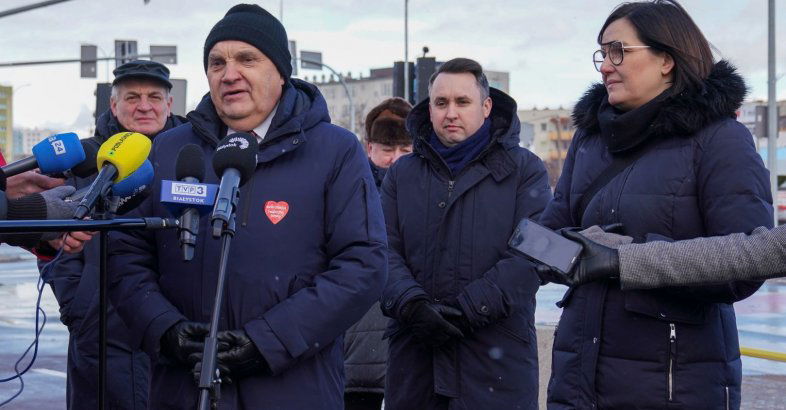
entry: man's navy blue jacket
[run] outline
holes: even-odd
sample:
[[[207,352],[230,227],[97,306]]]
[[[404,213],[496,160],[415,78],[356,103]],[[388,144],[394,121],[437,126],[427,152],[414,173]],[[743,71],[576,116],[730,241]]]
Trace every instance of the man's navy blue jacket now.
[[[98,345],[99,305],[98,296],[100,245],[97,238],[86,243],[82,252],[75,254],[63,254],[58,260],[48,280],[60,306],[61,320],[69,329],[67,400],[69,409],[98,408]],[[107,379],[107,405],[114,409],[147,409],[147,395],[149,387],[149,360],[138,346],[130,344],[129,330],[117,314],[113,306],[109,303],[107,318],[107,344],[108,368],[112,373]],[[107,111],[97,118],[95,138],[101,143],[116,133],[125,131],[111,111]],[[79,189],[90,186],[95,176],[87,178],[75,177],[67,182]],[[184,123],[185,119],[175,115],[169,115],[162,132]]]
[[[768,174],[755,150],[749,131],[733,117],[745,94],[745,83],[728,63],[718,62],[700,90],[688,90],[665,99],[656,117],[648,124],[653,146],[633,164],[620,173],[591,199],[581,220],[573,216],[585,190],[613,159],[599,124],[599,108],[608,97],[603,84],[594,85],[574,108],[574,119],[579,127],[572,143],[553,199],[540,220],[551,228],[624,223],[625,233],[640,242],[666,237],[678,240],[750,231],[759,226],[772,226],[773,220]],[[608,280],[581,285],[568,291],[562,303],[563,311],[555,337],[548,403],[550,409],[612,408],[617,409],[735,409],[740,407],[741,362],[733,303],[754,293],[762,282],[740,281],[722,285],[670,288],[636,291],[621,291],[618,281]]]
[[[363,149],[356,137],[346,130],[330,124],[325,101],[315,86],[292,78],[286,85],[270,128],[261,145],[256,171],[241,189],[236,233],[231,246],[220,329],[245,329],[270,366],[274,375],[251,376],[222,386],[220,409],[271,409],[343,409],[343,332],[364,315],[380,294],[387,277],[386,240],[379,197]],[[154,362],[150,402],[152,408],[194,408],[197,400],[197,389],[189,369],[168,363],[159,354],[159,342],[163,332],[180,320],[209,322],[212,308],[220,253],[220,240],[212,238],[208,214],[201,219],[194,259],[189,262],[182,261],[178,237],[172,230],[153,233],[113,233],[110,244],[111,298],[125,322]],[[188,117],[190,124],[179,127],[156,139],[150,156],[156,170],[153,199],[138,207],[138,215],[166,216],[170,214],[158,201],[162,179],[174,180],[174,165],[178,151],[184,144],[195,143],[206,151],[207,183],[219,183],[210,165],[217,143],[227,132],[208,95]]]
[[[407,118],[407,127],[414,140],[414,153],[401,158],[390,168],[381,188],[389,242],[389,279],[381,300],[384,314],[394,319],[391,330],[386,388],[386,409],[432,408],[434,393],[453,398],[457,408],[468,409],[537,408],[538,375],[537,350],[534,325],[535,295],[540,283],[532,263],[508,250],[507,241],[521,218],[537,219],[551,197],[547,173],[540,159],[519,145],[520,126],[514,99],[492,88],[491,141],[484,151],[456,175],[452,175],[444,161],[428,143],[432,128],[429,118],[428,100],[418,104]],[[424,297],[435,303],[459,306],[477,330],[460,340],[454,340],[433,350],[413,339],[409,330],[397,321],[405,304]]]

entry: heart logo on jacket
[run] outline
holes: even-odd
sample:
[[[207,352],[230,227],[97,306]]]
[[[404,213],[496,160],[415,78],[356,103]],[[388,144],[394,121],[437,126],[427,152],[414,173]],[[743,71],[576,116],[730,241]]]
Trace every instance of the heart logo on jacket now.
[[[264,208],[265,213],[270,221],[274,224],[278,223],[287,215],[289,208],[288,202],[282,201],[277,202],[275,201],[266,201]]]

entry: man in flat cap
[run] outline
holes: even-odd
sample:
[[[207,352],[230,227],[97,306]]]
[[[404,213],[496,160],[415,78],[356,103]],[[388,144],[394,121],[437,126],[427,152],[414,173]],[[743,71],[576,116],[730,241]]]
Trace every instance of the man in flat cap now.
[[[60,306],[61,320],[69,329],[67,400],[69,409],[98,408],[98,319],[99,315],[98,292],[100,249],[99,244],[84,233],[76,232],[74,236],[86,241],[83,252],[61,257],[54,269],[50,283]],[[152,139],[162,132],[184,123],[184,118],[171,114],[171,86],[168,67],[156,62],[137,59],[117,67],[110,97],[110,109],[98,117],[94,139],[98,145],[116,133],[128,131],[141,133]],[[146,409],[149,386],[149,359],[131,339],[128,329],[110,303],[107,320],[107,368],[110,372],[107,378],[106,407],[113,409]],[[70,181],[77,189],[90,186],[92,178],[75,178]],[[53,240],[52,246],[58,248],[61,244]]]
[[[235,236],[231,244],[219,326],[217,363],[221,373],[219,409],[343,409],[344,376],[342,346],[343,332],[362,317],[380,295],[387,276],[386,241],[380,199],[362,146],[351,132],[331,124],[325,100],[314,85],[290,77],[292,69],[286,30],[276,18],[257,5],[242,4],[232,7],[208,34],[204,49],[204,65],[210,91],[188,116],[189,122],[155,139],[149,159],[157,170],[151,198],[158,198],[161,186],[157,181],[175,179],[173,166],[180,147],[195,143],[205,152],[207,184],[220,181],[210,165],[219,142],[229,135],[240,132],[254,135],[259,145],[255,169],[241,189]],[[110,234],[110,297],[152,362],[150,408],[195,408],[199,395],[192,370],[198,371],[214,300],[221,243],[209,235],[209,218],[203,216],[193,260],[182,260],[178,239],[172,232],[114,232]],[[136,211],[136,215],[155,216],[169,215],[159,201],[147,200]]]

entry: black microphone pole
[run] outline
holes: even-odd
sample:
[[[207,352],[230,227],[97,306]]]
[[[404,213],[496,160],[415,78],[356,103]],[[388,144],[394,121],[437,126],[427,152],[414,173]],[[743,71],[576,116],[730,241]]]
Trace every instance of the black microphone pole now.
[[[99,409],[102,410],[106,408],[106,386],[107,370],[106,366],[107,340],[107,266],[107,260],[108,238],[106,230],[99,233],[100,248],[99,283],[99,383],[98,396]],[[92,217],[96,220],[111,220],[113,215],[109,211],[109,201],[104,192],[97,201],[95,211]]]
[[[234,186],[231,197],[230,211],[224,215],[228,217],[225,222],[221,220],[214,220],[214,231],[222,225],[221,236],[221,249],[216,290],[208,337],[205,341],[199,384],[200,395],[198,409],[205,410],[212,408],[217,408],[220,397],[220,375],[216,370],[217,338],[218,326],[221,310],[228,258],[231,241],[235,233],[236,211],[239,200],[239,188]]]

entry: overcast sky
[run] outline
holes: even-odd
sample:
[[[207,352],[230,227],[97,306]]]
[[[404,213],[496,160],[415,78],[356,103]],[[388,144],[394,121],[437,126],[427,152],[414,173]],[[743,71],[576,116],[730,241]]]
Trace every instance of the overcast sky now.
[[[413,0],[409,2],[410,57],[414,58],[425,44],[431,50],[429,54],[442,61],[459,56],[475,58],[488,69],[510,72],[511,93],[521,108],[570,106],[592,82],[600,80],[591,60],[600,26],[618,1],[600,0],[473,0]],[[112,55],[115,39],[137,39],[140,52],[147,52],[149,45],[178,45],[178,64],[170,66],[172,77],[188,79],[187,108],[191,109],[207,90],[202,63],[202,48],[208,31],[236,1],[218,0],[151,0],[146,6],[143,0],[75,0],[0,19],[0,62],[78,58],[80,44],[98,44],[100,54]],[[322,51],[324,62],[341,71],[367,74],[369,68],[390,66],[394,60],[404,60],[404,0],[283,0],[283,20],[290,39],[297,40],[299,50]],[[0,84],[15,86],[14,126],[46,126],[67,127],[92,113],[95,103],[93,94],[96,82],[110,79],[114,63],[99,62],[97,79],[79,79],[79,64],[69,64],[0,68]],[[747,81],[753,98],[767,98],[767,0],[683,0],[683,4],[716,49],[717,57],[733,61]],[[778,64],[777,72],[786,74],[786,1],[777,1]],[[41,1],[37,0],[2,0],[0,11]],[[279,17],[280,0],[266,0],[257,3]],[[778,82],[778,99],[786,98],[786,79]]]

